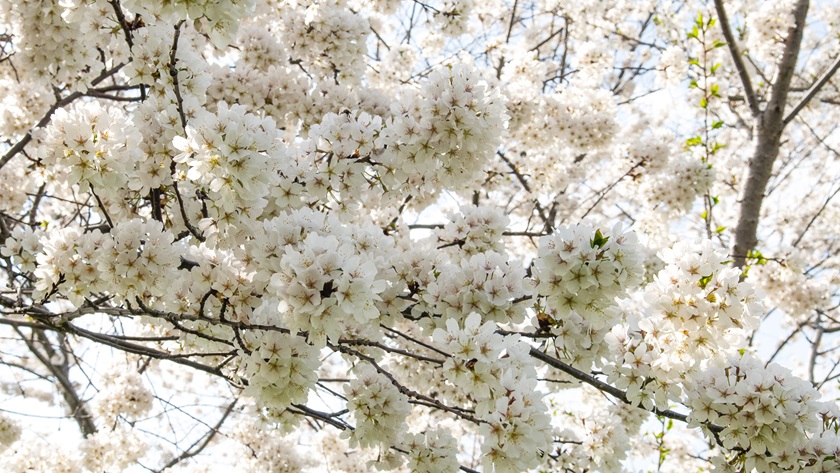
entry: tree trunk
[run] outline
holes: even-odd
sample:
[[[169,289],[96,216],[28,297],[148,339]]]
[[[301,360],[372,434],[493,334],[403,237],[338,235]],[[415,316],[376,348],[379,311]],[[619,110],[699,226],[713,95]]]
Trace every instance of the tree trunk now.
[[[809,4],[808,0],[800,0],[794,9],[795,25],[789,32],[785,42],[784,52],[778,64],[778,71],[773,81],[769,102],[763,111],[759,111],[755,117],[755,125],[753,131],[753,154],[748,167],[746,181],[740,199],[741,206],[732,249],[733,265],[742,269],[745,265],[747,254],[756,247],[758,223],[767,184],[772,174],[773,165],[779,153],[781,135],[785,125],[784,111],[800,48]]]

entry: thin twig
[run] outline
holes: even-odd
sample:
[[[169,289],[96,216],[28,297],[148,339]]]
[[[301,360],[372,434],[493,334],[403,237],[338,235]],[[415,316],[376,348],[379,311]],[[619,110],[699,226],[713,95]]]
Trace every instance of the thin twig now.
[[[238,399],[234,399],[232,403],[228,405],[222,416],[219,420],[203,437],[199,439],[188,448],[180,455],[169,462],[162,468],[156,471],[159,473],[183,461],[199,454],[205,449],[218,433],[222,425],[227,419],[238,402]]]

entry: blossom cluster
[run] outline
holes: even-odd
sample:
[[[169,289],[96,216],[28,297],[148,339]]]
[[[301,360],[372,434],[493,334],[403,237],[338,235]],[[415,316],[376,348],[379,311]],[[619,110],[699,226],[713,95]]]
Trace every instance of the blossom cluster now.
[[[784,41],[795,23],[793,11],[796,2],[788,0],[773,2],[762,2],[759,8],[747,15],[746,29],[747,33],[747,45],[750,55],[761,61],[771,63],[780,57],[783,47]]]
[[[36,83],[27,83],[19,84],[0,79],[0,92],[3,97],[0,101],[0,131],[4,136],[17,137],[24,136],[39,119],[50,107],[51,96],[46,88]],[[0,179],[8,172],[8,167],[13,166],[15,162],[10,162],[3,169]],[[8,198],[16,197],[13,192],[4,192],[1,194]],[[17,165],[22,168],[22,163]]]
[[[298,454],[291,440],[284,439],[281,433],[267,426],[251,422],[239,422],[234,428],[230,435],[236,439],[246,451],[242,459],[236,466],[239,471],[250,473],[297,473],[303,470],[311,464],[311,460]]]
[[[784,253],[781,261],[768,261],[764,264],[758,264],[751,266],[749,273],[749,280],[759,288],[766,297],[769,303],[785,312],[788,320],[794,323],[799,323],[809,320],[813,315],[815,309],[819,309],[825,305],[829,299],[828,284],[819,278],[808,278],[805,273],[806,269],[805,264],[800,254],[794,249],[790,249]]]
[[[492,320],[501,323],[519,323],[524,319],[525,311],[524,298],[531,293],[531,288],[525,277],[525,270],[517,260],[510,260],[508,256],[490,251],[460,258],[460,264],[451,263],[440,265],[435,269],[441,273],[426,288],[422,295],[422,301],[414,307],[415,313],[425,310],[461,321],[472,312],[479,313],[486,320]]]
[[[366,38],[370,31],[368,20],[348,6],[345,0],[308,0],[303,2],[291,1],[282,2],[280,8],[287,9],[287,14],[283,16],[282,27],[285,43],[291,46],[289,52],[293,60],[301,61],[304,69],[313,74],[336,78],[340,82],[357,82],[365,66]]]
[[[434,27],[440,29],[440,33],[446,36],[450,36],[457,37],[468,32],[469,24],[468,20],[474,7],[473,0],[444,0],[438,9],[433,13],[434,23]]]
[[[230,39],[234,37],[240,20],[253,12],[255,5],[255,0],[177,0],[162,2],[151,0],[127,0],[123,3],[128,10],[138,14],[151,23],[158,22],[168,24],[174,24],[187,19],[197,22],[206,21],[206,25],[202,25],[204,31],[215,46],[221,48],[227,45]]]
[[[309,131],[310,144],[315,150],[311,155],[314,161],[310,169],[304,173],[304,185],[312,198],[327,200],[335,199],[340,202],[340,209],[344,210],[362,205],[358,198],[361,189],[379,189],[379,182],[387,182],[387,186],[399,187],[399,183],[395,182],[387,175],[388,170],[371,161],[371,156],[382,152],[381,144],[375,144],[383,125],[381,117],[364,112],[356,113],[346,111],[340,114],[327,113],[321,122],[312,126]]]
[[[114,367],[102,376],[109,382],[96,396],[96,407],[99,415],[106,419],[115,420],[119,415],[131,420],[137,420],[149,412],[152,406],[152,393],[145,385],[140,374],[132,370],[127,371]]]
[[[183,277],[174,282],[170,292],[170,296],[161,301],[161,308],[176,313],[193,313],[205,316],[221,316],[234,321],[246,321],[256,324],[277,325],[276,306],[271,310],[264,310],[254,287],[262,287],[254,281],[255,269],[248,266],[249,257],[242,252],[218,248],[214,249],[205,244],[190,246],[187,258],[192,266],[189,272],[182,273]],[[222,309],[223,303],[227,309],[223,313]]]
[[[93,434],[86,437],[80,446],[83,462],[87,469],[91,471],[121,471],[134,464],[146,453],[145,443],[135,430],[119,425],[112,429],[102,429]]]
[[[185,167],[185,178],[195,189],[208,195],[208,221],[203,224],[211,233],[227,230],[228,226],[239,226],[239,221],[245,216],[258,217],[268,203],[269,185],[273,183],[279,166],[278,161],[283,152],[276,140],[276,127],[273,120],[246,113],[244,106],[238,105],[229,106],[223,102],[219,104],[216,113],[205,112],[192,119],[186,129],[186,137],[175,137],[173,143],[180,152],[173,160]]]
[[[504,249],[501,238],[510,221],[498,208],[487,206],[462,207],[460,212],[453,217],[451,222],[446,224],[442,230],[437,232],[437,239],[443,243],[456,243],[459,249],[468,255],[472,255],[491,251],[501,253]]]
[[[22,271],[31,272],[36,269],[36,265],[37,255],[41,253],[43,249],[41,238],[45,235],[42,229],[33,229],[23,226],[18,226],[12,230],[11,234],[5,241],[3,245],[0,249],[0,254],[5,257],[11,257],[14,264],[20,265]]]
[[[485,422],[481,424],[479,431],[483,438],[482,449],[485,467],[500,473],[522,471],[535,467],[538,463],[536,452],[546,450],[551,441],[551,427],[542,399],[542,394],[537,389],[536,371],[533,360],[529,355],[530,345],[521,341],[518,336],[503,336],[496,333],[496,324],[491,321],[483,323],[479,313],[472,313],[461,325],[456,319],[448,318],[445,323],[446,329],[436,328],[432,336],[436,345],[451,354],[442,367],[444,374],[449,382],[470,392],[477,416]]]
[[[113,11],[105,0],[86,2],[82,8],[77,1],[49,2],[27,0],[16,4],[14,8],[3,6],[8,9],[9,20],[16,40],[16,58],[30,78],[46,85],[53,82],[67,84],[72,88],[84,90],[86,83],[94,76],[93,71],[98,61],[97,47],[114,53],[114,59],[125,58],[127,51],[125,44],[115,35],[110,35],[111,27],[116,23]],[[79,31],[80,27],[85,29],[84,34]]]
[[[458,449],[455,439],[447,430],[436,429],[417,434],[407,434],[403,440],[402,446],[408,451],[408,462],[407,466],[412,472],[421,473],[441,473],[454,472],[460,470],[457,458]]]
[[[104,107],[99,101],[77,102],[70,109],[58,109],[42,137],[43,146],[39,149],[38,155],[49,172],[85,189],[90,186],[103,192],[128,186],[127,177],[133,174],[133,164],[138,159],[137,151],[141,136],[122,110],[116,107]]]
[[[383,164],[394,169],[398,180],[423,188],[434,189],[438,187],[456,188],[476,183],[489,158],[498,148],[507,117],[504,102],[497,89],[490,89],[470,67],[460,64],[445,66],[432,71],[418,92],[404,97],[402,101],[392,106],[393,117],[388,120],[380,138],[383,147],[388,147],[381,157]]]
[[[76,306],[80,306],[90,294],[102,291],[118,293],[132,301],[136,296],[161,298],[168,293],[175,275],[174,271],[180,264],[179,253],[173,245],[174,237],[170,232],[164,230],[159,222],[137,219],[117,224],[105,235],[98,229],[85,233],[72,227],[46,233],[30,230],[17,230],[7,240],[2,252],[35,273],[37,297],[48,297],[57,292],[65,296]],[[33,266],[33,255],[37,263]]]
[[[319,440],[318,445],[319,454],[324,458],[325,467],[330,471],[349,473],[366,473],[371,471],[371,458],[373,452],[357,449],[353,449],[349,448],[349,439],[342,438],[341,436],[325,430],[324,433]],[[388,455],[387,451],[380,451],[381,455],[378,458]],[[383,463],[377,463],[378,466]]]
[[[184,170],[179,168],[179,174],[172,173],[172,160],[180,151],[174,145],[175,139],[187,136],[184,124],[200,114],[205,117],[211,110],[205,109],[208,88],[212,79],[208,66],[196,50],[197,32],[191,29],[176,29],[165,23],[159,22],[142,27],[133,33],[134,46],[132,50],[137,59],[126,65],[121,71],[127,78],[129,83],[140,89],[140,94],[146,96],[133,113],[134,124],[142,136],[138,151],[141,156],[135,166],[133,189],[139,189],[142,196],[146,196],[149,191],[167,186],[171,189],[174,180],[181,180]],[[186,209],[192,210],[191,201],[186,201]],[[176,213],[175,217],[180,219],[180,214]]]
[[[621,463],[625,458],[631,439],[635,437],[647,417],[645,412],[623,403],[612,404],[606,407],[591,405],[592,390],[584,389],[584,399],[576,409],[568,409],[568,402],[559,395],[550,396],[548,400],[551,406],[561,410],[566,414],[560,423],[563,429],[558,435],[561,440],[556,448],[557,461],[564,471],[621,471]]]
[[[581,224],[576,226],[556,229],[553,235],[541,238],[537,256],[532,266],[536,294],[540,295],[533,324],[540,330],[551,333],[558,356],[581,368],[589,368],[593,362],[605,354],[604,350],[603,337],[618,320],[619,315],[612,309],[616,298],[640,283],[644,272],[641,249],[633,232],[624,233],[618,225],[605,235],[588,225]]]
[[[18,424],[4,415],[0,415],[0,451],[4,450],[19,439],[21,434],[21,429]]]
[[[342,224],[334,215],[301,209],[263,222],[254,232],[254,238],[246,247],[257,265],[256,280],[264,282],[266,299],[262,302],[280,311],[282,325],[294,331],[306,332],[310,341],[323,347],[327,340],[335,341],[348,331],[366,333],[378,330],[372,322],[379,318],[383,294],[389,286],[393,271],[387,264],[385,258],[394,248],[393,240],[374,228]]]
[[[657,79],[665,85],[672,86],[677,84],[685,79],[688,75],[688,59],[685,52],[679,47],[675,45],[667,48],[660,54]]]
[[[84,235],[78,229],[68,228],[60,231],[55,231],[44,234],[41,240],[42,252],[37,255],[37,266],[34,272],[36,279],[36,296],[46,300],[54,291],[66,296],[73,305],[80,306],[89,294],[99,289],[98,285],[97,254],[102,241],[102,235],[98,230]]]
[[[305,403],[310,390],[317,380],[317,370],[320,364],[318,356],[319,350],[306,342],[303,337],[276,332],[248,331],[243,336],[246,347],[241,347],[241,364],[242,374],[249,382],[243,393],[256,399],[259,405],[278,411],[281,411],[292,404]]]
[[[635,404],[640,403],[647,408],[667,408],[669,402],[678,400],[683,374],[697,368],[698,361],[743,347],[747,330],[756,327],[758,310],[751,285],[740,281],[740,270],[725,266],[726,252],[713,247],[709,240],[698,245],[680,242],[659,254],[666,265],[645,288],[643,302],[635,307],[630,303],[625,313],[625,323],[613,327],[605,339],[609,347],[609,360],[603,370],[608,376],[608,381],[626,391],[628,399]]]
[[[703,425],[708,436],[715,435],[726,449],[741,453],[745,458],[747,470],[770,471],[828,471],[825,467],[839,467],[835,461],[838,452],[836,428],[840,411],[834,402],[817,402],[820,396],[811,384],[794,376],[790,371],[774,363],[767,365],[748,353],[715,358],[701,369],[690,374],[685,385],[686,406],[690,406],[689,425]],[[708,430],[710,424],[722,427],[720,432],[713,434]],[[808,464],[817,468],[799,469]]]
[[[180,253],[174,244],[174,235],[169,231],[164,229],[160,221],[135,219],[115,225],[107,236],[103,235],[100,248],[96,256],[98,277],[109,290],[116,291],[131,300],[136,296],[159,299],[168,296],[172,281],[177,277],[177,269],[180,264]],[[95,233],[89,239],[96,239]]]
[[[78,451],[68,452],[62,445],[50,444],[40,439],[33,439],[33,441],[16,442],[9,449],[5,450],[0,458],[0,465],[8,471],[33,472],[48,471],[52,473],[76,473],[84,470],[83,463]]]
[[[638,193],[651,207],[661,206],[677,214],[682,214],[689,211],[697,196],[709,190],[715,180],[716,170],[700,157],[693,154],[679,154],[671,156],[660,172],[652,172],[650,179],[642,181],[638,188]],[[697,147],[698,152],[703,150]]]
[[[215,66],[208,69],[214,78],[207,91],[207,109],[213,111],[219,102],[244,105],[248,110],[261,111],[276,121],[279,127],[294,131],[299,127],[300,117],[299,109],[312,105],[307,93],[310,85],[303,73],[288,66],[270,64],[261,70],[251,62],[260,64],[260,59],[247,56],[249,54],[261,54],[245,48],[245,56],[235,68]],[[264,53],[268,55],[281,53]]]
[[[556,149],[558,153],[576,155],[606,148],[611,143],[616,131],[615,108],[612,96],[599,89],[571,86],[550,95],[539,96],[536,103],[520,102],[517,110],[520,114],[512,113],[511,130],[514,138],[527,147],[539,149],[543,148]]]
[[[399,439],[406,429],[405,420],[411,409],[406,396],[384,375],[380,373],[371,365],[362,363],[356,366],[353,370],[355,377],[343,388],[348,400],[347,407],[353,415],[356,423],[355,428],[349,435],[351,448],[357,446],[367,447],[381,447],[386,450],[398,443]]]
[[[547,305],[554,312],[552,316],[557,323],[573,312],[579,314],[593,330],[601,330],[616,319],[607,310],[613,303],[614,299],[627,289],[639,284],[643,273],[640,248],[633,232],[624,233],[621,227],[617,226],[605,234],[585,224],[575,226],[558,228],[551,236],[541,237],[537,257],[532,264],[537,293],[546,298]]]

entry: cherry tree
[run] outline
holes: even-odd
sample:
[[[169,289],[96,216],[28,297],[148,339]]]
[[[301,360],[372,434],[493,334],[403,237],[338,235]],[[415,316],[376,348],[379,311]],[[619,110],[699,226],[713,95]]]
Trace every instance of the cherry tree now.
[[[3,471],[260,471],[550,472],[623,471],[830,472],[840,468],[840,337],[840,205],[840,107],[838,10],[832,2],[784,1],[458,0],[0,0],[0,333],[0,445]]]

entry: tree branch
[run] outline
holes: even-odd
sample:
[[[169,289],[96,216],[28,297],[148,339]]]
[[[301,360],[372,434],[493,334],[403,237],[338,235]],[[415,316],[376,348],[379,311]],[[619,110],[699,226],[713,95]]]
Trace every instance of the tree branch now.
[[[180,455],[174,458],[163,467],[156,471],[159,473],[187,459],[195,456],[201,453],[215,437],[219,432],[219,430],[232,412],[239,400],[234,398],[234,401],[230,404],[228,406],[220,419],[203,437],[199,439],[188,448]]]
[[[840,67],[840,53],[829,69],[825,71],[818,81],[807,91],[805,95],[795,107],[787,115],[784,119],[782,124],[786,125],[796,117],[797,115],[824,86],[832,77]]]
[[[592,386],[601,391],[610,395],[628,405],[633,405],[627,397],[625,392],[613,386],[598,379],[594,376],[579,370],[563,362],[532,347],[529,352],[531,356],[551,366],[560,370],[576,379]],[[688,416],[671,410],[662,410],[654,407],[651,412],[657,415],[688,423]],[[723,427],[712,424],[704,425],[714,432],[719,432],[723,430]],[[641,406],[634,406],[643,409]]]
[[[56,366],[51,360],[55,354],[50,346],[43,330],[39,329],[32,329],[33,339],[29,339],[22,333],[18,327],[14,327],[15,331],[30,351],[50,372],[58,382],[62,396],[67,404],[71,415],[76,421],[84,437],[95,433],[97,429],[93,421],[93,417],[76,391],[74,386],[69,377],[69,370],[65,367]],[[38,341],[47,353],[42,353],[35,345],[34,338],[37,333]]]
[[[732,58],[744,89],[744,93],[753,116],[756,117],[760,114],[760,110],[757,98],[751,83],[748,71],[747,71],[730,26],[728,18],[723,4],[723,0],[715,0],[714,2],[720,25]]]
[[[85,93],[77,91],[72,93],[65,98],[57,100],[55,104],[49,109],[38,123],[32,129],[44,127],[49,123],[54,113],[59,109],[71,103],[77,99],[85,95]],[[0,170],[32,140],[32,131],[29,131],[0,158]],[[105,71],[92,81],[90,85],[97,85],[109,77],[115,74],[127,64],[127,62],[116,65],[112,68]]]

